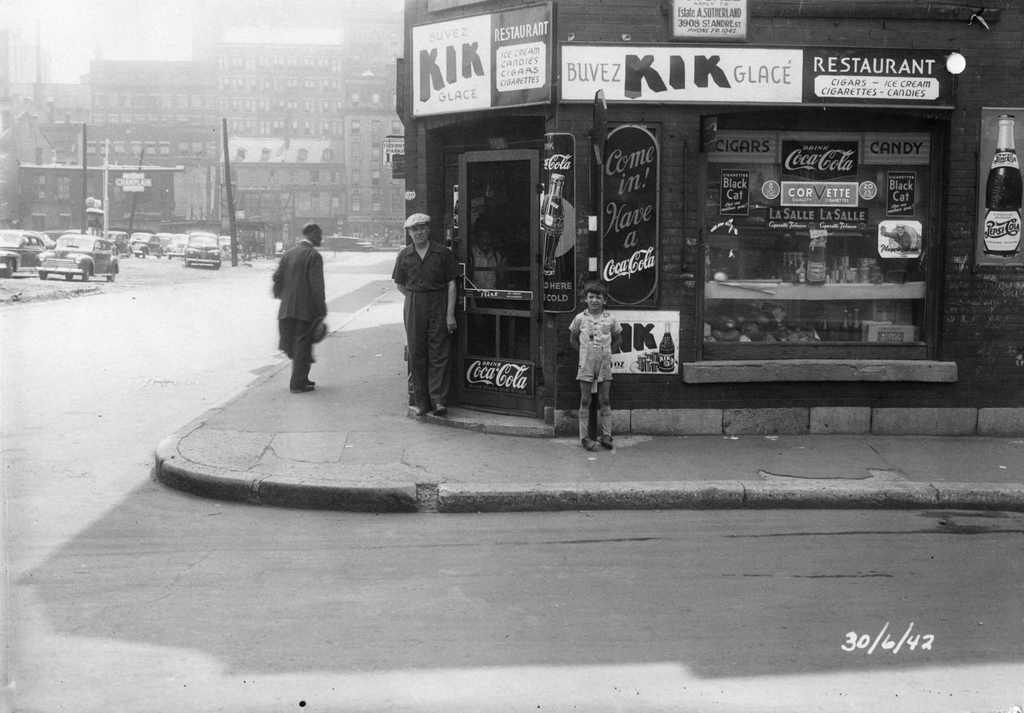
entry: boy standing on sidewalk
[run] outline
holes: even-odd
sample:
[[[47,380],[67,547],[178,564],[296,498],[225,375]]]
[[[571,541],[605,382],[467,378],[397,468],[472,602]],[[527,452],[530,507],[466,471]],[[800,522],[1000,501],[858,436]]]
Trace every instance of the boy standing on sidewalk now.
[[[584,296],[587,309],[575,316],[569,328],[571,343],[580,350],[577,378],[580,387],[579,430],[581,446],[590,451],[597,450],[599,444],[607,449],[612,449],[610,391],[612,378],[611,367],[611,354],[619,345],[622,329],[616,319],[605,310],[607,288],[600,282],[592,281],[584,285]],[[588,432],[592,387],[596,381],[597,387],[599,412],[598,419],[599,442],[591,440]]]

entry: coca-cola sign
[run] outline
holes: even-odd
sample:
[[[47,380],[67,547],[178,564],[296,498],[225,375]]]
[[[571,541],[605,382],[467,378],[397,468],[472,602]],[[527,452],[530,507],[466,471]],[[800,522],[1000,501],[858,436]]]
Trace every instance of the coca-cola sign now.
[[[608,134],[602,167],[601,234],[601,277],[608,286],[610,303],[634,305],[649,301],[654,297],[658,279],[659,173],[659,146],[653,134],[642,126],[629,125],[615,128]]]
[[[859,144],[855,141],[832,141],[822,142],[782,141],[782,166],[783,178],[796,178],[806,180],[825,181],[857,177]]]
[[[534,364],[530,362],[496,359],[469,358],[464,360],[464,388],[480,391],[503,393],[519,396],[532,396],[534,392]]]
[[[540,236],[544,256],[542,274],[543,307],[546,312],[573,312],[576,304],[575,265],[576,257],[575,176],[575,137],[568,133],[546,133],[545,138],[541,180],[545,188],[541,197]]]

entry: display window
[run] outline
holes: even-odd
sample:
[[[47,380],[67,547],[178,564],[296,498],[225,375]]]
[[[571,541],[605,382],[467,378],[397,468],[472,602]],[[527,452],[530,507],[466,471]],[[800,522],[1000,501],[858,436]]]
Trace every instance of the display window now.
[[[937,238],[933,201],[935,150],[932,132],[921,130],[859,130],[719,129],[716,120],[704,133],[702,223],[704,249],[702,309],[704,359],[815,357],[830,358],[926,358],[929,337],[927,311],[929,245]]]

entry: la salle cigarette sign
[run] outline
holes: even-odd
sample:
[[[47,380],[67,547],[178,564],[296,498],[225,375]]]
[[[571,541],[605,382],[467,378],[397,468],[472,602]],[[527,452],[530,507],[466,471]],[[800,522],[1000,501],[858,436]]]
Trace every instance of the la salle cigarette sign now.
[[[549,102],[551,95],[552,37],[551,4],[545,4],[413,27],[412,43],[413,115],[421,116],[535,104]]]

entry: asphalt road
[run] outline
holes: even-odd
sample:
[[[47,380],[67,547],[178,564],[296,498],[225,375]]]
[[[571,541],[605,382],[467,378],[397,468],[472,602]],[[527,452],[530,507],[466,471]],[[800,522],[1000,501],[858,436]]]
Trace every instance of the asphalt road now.
[[[781,511],[530,513],[503,515],[367,515],[260,508],[192,498],[149,479],[156,441],[245,386],[261,370],[278,366],[268,277],[273,263],[211,272],[185,270],[174,263],[143,262],[98,296],[0,307],[6,647],[9,707],[27,713],[230,711],[1006,711],[1024,701],[1023,515],[998,513]],[[332,314],[355,313],[383,289],[393,256],[349,255],[327,262]]]

